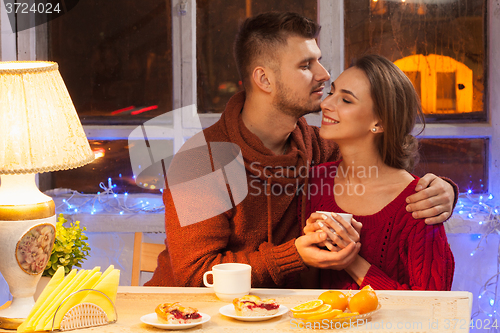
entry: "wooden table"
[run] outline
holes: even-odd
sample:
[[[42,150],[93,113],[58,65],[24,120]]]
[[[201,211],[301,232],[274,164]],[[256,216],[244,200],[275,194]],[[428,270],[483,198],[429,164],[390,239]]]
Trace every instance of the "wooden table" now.
[[[116,304],[118,315],[117,323],[99,327],[77,330],[82,332],[159,332],[163,330],[144,324],[140,321],[140,317],[146,314],[154,312],[155,306],[161,303],[179,301],[184,305],[196,307],[199,311],[211,315],[211,321],[181,332],[241,332],[245,333],[258,332],[276,332],[311,331],[311,329],[304,330],[303,324],[292,318],[288,314],[262,322],[243,322],[219,314],[219,308],[227,304],[219,300],[210,288],[193,288],[119,287]],[[359,326],[348,329],[333,329],[333,331],[345,332],[349,331],[360,332],[412,332],[416,333],[431,332],[469,332],[469,321],[471,316],[472,302],[472,294],[468,292],[395,291],[376,291],[382,308],[369,321]],[[263,297],[273,297],[281,304],[290,308],[303,302],[316,298],[323,290],[252,289],[251,293]],[[316,331],[324,331],[329,324]]]

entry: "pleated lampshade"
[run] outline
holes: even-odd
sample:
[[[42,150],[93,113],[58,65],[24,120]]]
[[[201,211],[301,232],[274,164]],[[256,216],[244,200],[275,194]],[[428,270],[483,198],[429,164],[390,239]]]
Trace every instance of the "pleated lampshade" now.
[[[47,172],[74,168],[85,165],[94,159],[94,155],[91,149],[71,99],[58,69],[57,63],[40,61],[16,62],[0,62],[0,174],[18,174]]]

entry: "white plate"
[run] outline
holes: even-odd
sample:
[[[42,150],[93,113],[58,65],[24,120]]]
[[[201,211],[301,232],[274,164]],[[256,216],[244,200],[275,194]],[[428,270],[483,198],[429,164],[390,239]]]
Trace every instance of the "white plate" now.
[[[281,305],[280,306],[277,313],[273,315],[266,316],[246,317],[236,315],[236,312],[233,304],[229,304],[224,306],[219,309],[219,312],[224,315],[238,320],[245,321],[262,321],[271,319],[282,315],[287,313],[289,309],[285,306]]]
[[[191,328],[198,325],[208,322],[211,318],[208,314],[205,314],[200,312],[198,313],[202,316],[202,320],[199,322],[184,324],[167,324],[159,322],[156,313],[151,313],[143,316],[139,319],[144,323],[162,329],[174,329],[178,330]]]

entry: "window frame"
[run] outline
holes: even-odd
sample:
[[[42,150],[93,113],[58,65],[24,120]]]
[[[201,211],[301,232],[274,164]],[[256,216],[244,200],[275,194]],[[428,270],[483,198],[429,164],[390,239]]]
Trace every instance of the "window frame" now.
[[[178,151],[184,142],[190,137],[201,130],[213,124],[220,118],[220,114],[198,114],[195,106],[197,85],[196,76],[196,0],[183,0],[179,2],[172,1],[172,34],[173,90],[174,124],[173,129],[166,129],[158,132],[158,138],[168,138],[174,140],[174,150]],[[487,111],[487,121],[475,123],[435,123],[427,124],[424,132],[420,134],[420,138],[485,138],[489,140],[488,155],[488,192],[500,196],[500,177],[493,176],[500,173],[500,150],[493,147],[500,147],[500,94],[495,94],[494,91],[500,91],[500,74],[491,60],[500,58],[500,38],[494,38],[492,31],[500,31],[500,17],[494,15],[494,10],[487,10],[485,19],[487,35],[486,44],[486,56],[487,80],[484,105]],[[333,78],[337,77],[344,69],[344,38],[343,1],[318,0],[318,20],[322,26],[319,41],[322,52],[322,62]],[[2,61],[15,60],[47,60],[47,41],[48,37],[46,24],[14,34],[11,30],[4,6],[0,6],[0,53]],[[85,132],[89,140],[118,139],[128,139],[128,136],[136,126],[130,125],[84,125]],[[320,126],[321,118],[320,114],[310,114],[305,117],[310,125]],[[495,8],[495,0],[486,0],[486,8]]]

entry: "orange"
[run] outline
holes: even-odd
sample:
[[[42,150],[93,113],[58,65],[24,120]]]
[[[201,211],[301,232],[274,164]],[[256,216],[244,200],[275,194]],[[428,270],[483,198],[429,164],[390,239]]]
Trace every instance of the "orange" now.
[[[303,303],[292,308],[290,310],[295,313],[296,312],[301,312],[312,311],[318,308],[323,305],[323,301],[318,299],[319,300],[313,300]]]
[[[358,315],[360,314],[357,312],[352,312],[354,313],[345,312],[347,313],[342,313],[338,314],[335,318],[346,318]]]
[[[325,304],[329,304],[331,305],[333,309],[338,309],[343,311],[347,308],[348,304],[348,299],[346,295],[342,292],[340,291],[330,290],[322,293],[319,297],[319,299],[323,301]]]
[[[348,307],[351,312],[357,312],[360,314],[368,313],[377,309],[378,305],[378,298],[375,292],[370,286],[366,286],[352,297],[349,301]]]
[[[337,317],[338,315],[342,314],[342,311],[337,309],[332,309],[329,311],[318,315],[312,316],[311,316],[304,321],[314,321],[326,319],[333,319]]]
[[[298,312],[293,312],[293,316],[296,318],[304,318],[306,319],[312,317],[319,316],[330,311],[332,306],[328,304],[324,304],[317,308],[312,311]]]

